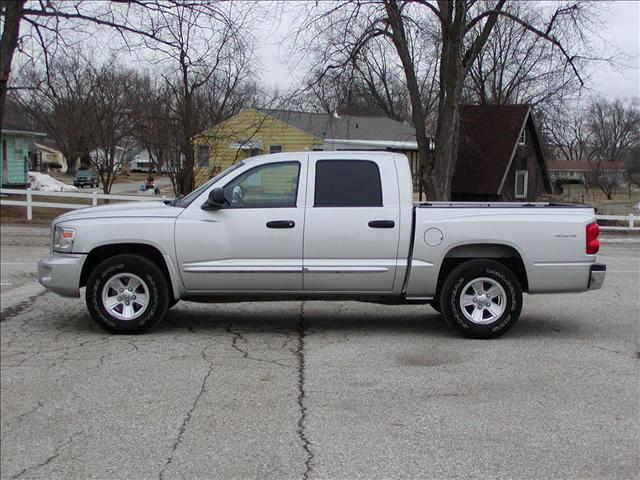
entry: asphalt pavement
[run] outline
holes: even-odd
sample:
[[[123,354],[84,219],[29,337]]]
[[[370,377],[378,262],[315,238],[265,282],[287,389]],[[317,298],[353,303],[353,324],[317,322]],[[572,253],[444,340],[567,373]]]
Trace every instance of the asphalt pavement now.
[[[47,253],[48,229],[3,226],[1,230],[0,338],[1,454],[0,474],[3,479],[26,478],[174,479],[179,478],[270,479],[507,478],[530,479],[630,479],[639,477],[640,408],[639,403],[640,243],[605,243],[599,259],[609,267],[603,290],[573,295],[526,296],[519,323],[504,337],[491,341],[459,339],[436,313],[427,306],[385,306],[353,302],[301,302],[218,304],[179,303],[169,312],[167,320],[145,336],[112,336],[93,324],[81,299],[66,299],[46,291],[36,283],[35,262]]]

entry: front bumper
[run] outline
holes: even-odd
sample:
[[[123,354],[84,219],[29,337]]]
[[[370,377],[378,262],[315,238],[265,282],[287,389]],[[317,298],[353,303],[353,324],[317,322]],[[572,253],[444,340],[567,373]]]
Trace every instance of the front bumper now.
[[[67,254],[55,253],[40,260],[38,264],[38,277],[40,284],[58,294],[62,296],[71,297],[80,297],[79,287],[82,268],[86,255],[82,254]]]
[[[606,264],[595,264],[590,267],[589,290],[593,290],[602,288],[604,281],[606,273]]]

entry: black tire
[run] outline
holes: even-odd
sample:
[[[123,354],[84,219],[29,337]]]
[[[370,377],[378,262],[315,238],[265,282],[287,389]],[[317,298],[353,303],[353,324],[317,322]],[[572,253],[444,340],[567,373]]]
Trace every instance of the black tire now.
[[[441,313],[441,309],[439,299],[435,298],[428,302],[432,309],[439,313]]]
[[[169,301],[168,308],[169,309],[170,309],[174,307],[179,301],[180,300],[174,300],[173,298]]]
[[[108,331],[118,334],[138,334],[148,330],[165,317],[171,296],[167,280],[164,274],[155,263],[144,257],[131,254],[121,254],[103,261],[93,270],[88,279],[85,297],[88,309],[95,322]],[[103,303],[103,290],[108,282],[121,275],[126,279],[127,274],[137,276],[144,284],[148,292],[148,303],[142,313],[134,313],[138,317],[127,320],[116,317],[117,312],[109,312]],[[135,308],[136,301],[131,300],[131,310]]]
[[[441,311],[448,323],[461,334],[466,337],[487,339],[499,337],[508,331],[518,320],[522,306],[522,289],[518,280],[509,268],[500,263],[490,260],[472,260],[463,263],[454,269],[447,277],[442,287],[440,298]],[[487,287],[491,286],[492,282],[498,284],[502,289],[498,299],[493,299],[493,304],[481,295],[476,295],[476,290],[471,285],[474,280]],[[474,291],[473,297],[479,296],[474,302],[481,300],[481,305],[477,307],[478,303],[471,304],[465,308],[467,315],[463,311],[463,307],[460,300],[462,295]],[[489,323],[477,323],[466,317],[475,313],[483,317],[480,321]],[[503,308],[502,312],[495,320],[491,319]],[[489,309],[495,309],[499,310],[495,313]],[[480,281],[484,278],[490,281]],[[480,292],[486,295],[489,292]],[[476,307],[481,312],[476,312]]]

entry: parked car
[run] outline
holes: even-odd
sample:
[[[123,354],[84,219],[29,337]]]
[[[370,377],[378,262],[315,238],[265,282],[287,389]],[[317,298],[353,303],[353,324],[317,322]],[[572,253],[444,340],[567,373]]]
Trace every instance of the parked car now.
[[[86,186],[93,187],[99,187],[99,174],[89,169],[78,169],[74,177],[74,186],[81,188]]]
[[[182,298],[192,301],[244,301],[290,299],[348,299],[390,304],[431,303],[462,336],[493,339],[514,326],[521,312],[524,291],[530,294],[578,292],[602,287],[606,266],[597,262],[598,229],[593,208],[549,203],[466,203],[430,202],[414,205],[411,172],[405,155],[379,152],[299,152],[255,157],[239,162],[188,195],[172,201],[122,204],[81,209],[59,216],[53,223],[51,254],[38,263],[39,282],[59,295],[80,297],[80,288],[86,287],[85,301],[93,319],[107,330],[118,333],[137,333],[147,330],[163,318],[170,307]]]

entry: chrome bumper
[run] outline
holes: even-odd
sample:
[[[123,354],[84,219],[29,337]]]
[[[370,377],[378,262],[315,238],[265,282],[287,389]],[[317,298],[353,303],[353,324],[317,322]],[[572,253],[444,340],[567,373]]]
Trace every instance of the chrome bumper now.
[[[82,254],[53,254],[40,260],[38,264],[38,279],[40,284],[54,292],[62,296],[71,297],[80,297],[79,287],[82,268],[86,255]]]
[[[606,265],[602,264],[595,264],[590,267],[590,271],[589,290],[600,289],[603,285],[606,273]]]

